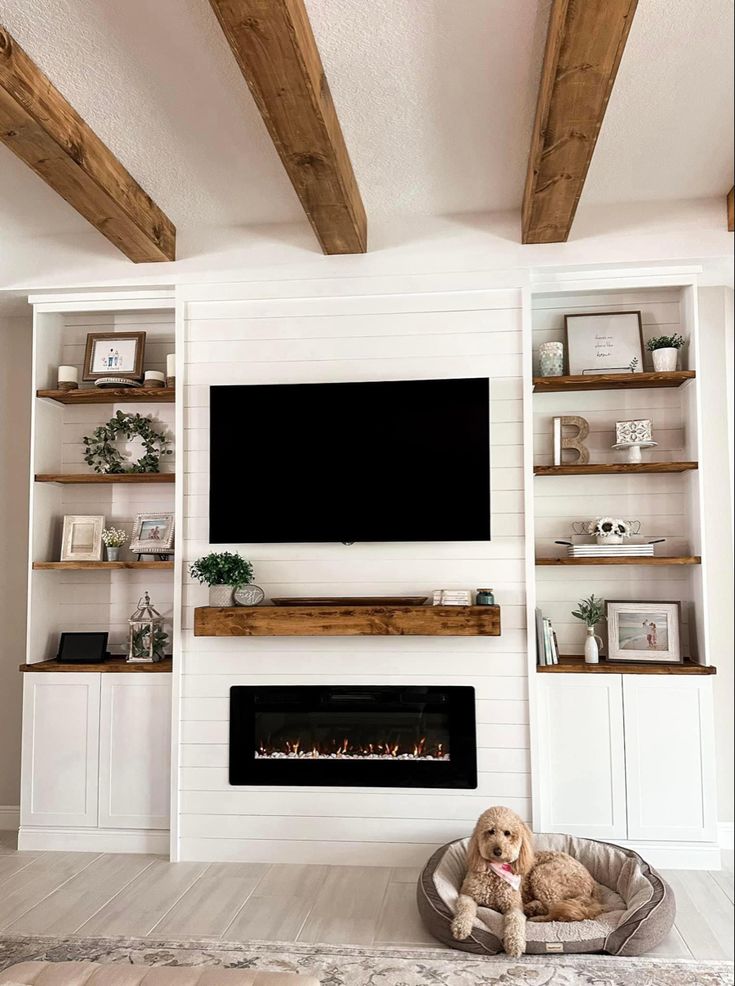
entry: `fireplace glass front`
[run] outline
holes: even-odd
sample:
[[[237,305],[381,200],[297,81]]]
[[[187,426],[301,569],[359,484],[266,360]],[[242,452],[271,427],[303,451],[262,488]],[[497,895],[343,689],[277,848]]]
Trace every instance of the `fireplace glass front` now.
[[[476,788],[475,701],[473,688],[462,686],[358,686],[232,686],[230,693],[230,746],[229,779],[231,785],[276,785]]]

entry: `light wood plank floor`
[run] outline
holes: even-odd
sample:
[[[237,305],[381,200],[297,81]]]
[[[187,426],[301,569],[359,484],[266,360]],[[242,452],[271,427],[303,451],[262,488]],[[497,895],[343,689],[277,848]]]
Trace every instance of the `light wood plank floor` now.
[[[414,904],[418,869],[303,865],[169,863],[160,857],[141,855],[15,852],[15,834],[0,832],[0,935],[26,934],[165,937],[178,938],[208,937],[232,940],[261,940],[442,947],[423,930]],[[655,956],[733,959],[733,853],[725,853],[722,872],[668,871],[664,873],[677,895],[677,923],[668,940],[656,949]]]

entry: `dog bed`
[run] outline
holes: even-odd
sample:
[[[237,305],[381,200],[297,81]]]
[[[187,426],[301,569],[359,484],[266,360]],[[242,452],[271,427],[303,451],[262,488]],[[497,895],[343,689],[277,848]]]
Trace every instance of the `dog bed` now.
[[[601,902],[606,910],[596,918],[577,922],[526,923],[527,953],[600,953],[635,956],[648,952],[663,940],[671,930],[675,915],[674,893],[657,872],[633,851],[607,843],[561,835],[538,835],[533,838],[536,851],[563,851],[582,862],[602,888]],[[496,954],[503,951],[503,915],[491,909],[479,906],[471,936],[463,941],[456,941],[450,932],[457,899],[465,873],[468,838],[445,845],[432,856],[419,878],[417,893],[419,911],[427,930],[438,940],[451,947],[479,954]]]

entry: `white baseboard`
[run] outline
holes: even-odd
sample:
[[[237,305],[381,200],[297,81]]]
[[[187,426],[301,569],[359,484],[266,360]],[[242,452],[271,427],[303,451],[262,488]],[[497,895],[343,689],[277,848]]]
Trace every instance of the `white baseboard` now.
[[[164,830],[72,829],[33,827],[26,826],[20,828],[18,836],[18,850],[55,851],[85,851],[111,853],[148,853],[169,855],[169,832]]]
[[[19,826],[19,821],[20,811],[19,806],[0,806],[0,831],[10,831],[17,830]]]
[[[732,851],[735,847],[735,823],[731,822],[720,822],[718,825],[718,841],[721,849],[730,850]]]
[[[610,840],[614,843],[631,849],[657,869],[684,870],[721,870],[721,855],[720,846],[714,843],[652,842],[633,842],[617,840]]]

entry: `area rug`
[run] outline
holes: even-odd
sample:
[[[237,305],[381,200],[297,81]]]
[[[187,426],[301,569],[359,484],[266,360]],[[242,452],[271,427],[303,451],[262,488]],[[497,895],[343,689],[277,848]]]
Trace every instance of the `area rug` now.
[[[513,961],[502,956],[478,957],[437,949],[409,949],[268,942],[228,942],[208,940],[177,941],[119,938],[0,937],[0,971],[22,961],[88,961],[165,966],[215,966],[311,974],[325,986],[733,986],[733,969],[730,963],[687,960],[617,958],[594,956],[527,957]]]

